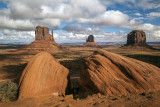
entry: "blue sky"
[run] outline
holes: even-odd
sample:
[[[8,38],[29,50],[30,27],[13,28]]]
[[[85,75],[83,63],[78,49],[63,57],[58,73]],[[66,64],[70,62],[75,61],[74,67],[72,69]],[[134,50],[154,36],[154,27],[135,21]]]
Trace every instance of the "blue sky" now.
[[[147,42],[160,42],[160,0],[83,0],[39,0],[35,0],[31,2],[28,0],[1,0],[0,3],[0,43],[23,42],[29,43],[33,41],[35,37],[35,27],[39,25],[48,27],[54,29],[54,37],[57,43],[62,43],[85,42],[88,35],[93,34],[95,37],[96,42],[126,42],[126,36],[130,31],[135,30],[144,30],[147,36]]]

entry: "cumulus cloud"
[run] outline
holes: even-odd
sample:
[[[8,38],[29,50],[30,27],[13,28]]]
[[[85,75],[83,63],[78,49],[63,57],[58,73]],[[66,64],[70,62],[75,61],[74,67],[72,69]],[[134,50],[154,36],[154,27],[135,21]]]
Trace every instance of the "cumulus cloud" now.
[[[78,43],[79,42],[83,42],[83,44],[86,40],[86,38],[90,35],[86,34],[82,34],[70,32],[59,32],[54,34],[56,42],[60,42],[61,44],[61,42],[70,43],[74,42]],[[118,31],[119,32],[105,32],[98,34],[94,34],[95,40],[97,42],[121,42],[126,40],[126,32],[122,32]]]
[[[143,10],[154,9],[160,8],[160,1],[158,0],[109,0],[105,1],[107,0],[102,0],[102,1],[105,5],[110,6],[110,5],[113,6],[116,4],[120,4],[126,6],[130,8],[135,8],[135,7],[143,9]]]
[[[102,26],[101,28],[99,27],[94,27],[92,26],[88,27],[83,25],[77,24],[71,24],[69,25],[68,25],[62,28],[64,30],[68,32],[71,32],[81,34],[88,34],[86,35],[94,34],[98,34],[102,32],[104,32]]]
[[[160,1],[158,0],[139,0],[137,4],[138,7],[140,7],[145,10],[148,9],[153,9],[160,8]]]
[[[119,11],[109,10],[110,11],[106,11],[105,13],[93,18],[88,18],[90,19],[84,18],[79,18],[78,22],[79,21],[81,23],[89,23],[97,25],[102,25],[111,26],[115,26],[119,27],[123,25],[123,24],[127,24],[129,19],[129,16],[128,15],[123,13]]]
[[[35,27],[34,23],[30,22],[30,20],[14,20],[4,16],[0,16],[0,28],[3,29],[8,29],[21,30],[25,30],[25,31],[29,30],[33,30]]]
[[[142,21],[137,21],[136,19],[141,19],[141,18],[134,18],[134,19],[130,20],[130,23],[128,25],[125,25],[125,27],[131,29],[131,30],[158,31],[160,30],[160,26],[157,26],[149,23],[142,23]],[[142,19],[143,19],[143,18]]]
[[[27,0],[7,0],[3,0],[7,5],[8,8],[0,9],[0,38],[6,40],[12,39],[17,40],[19,37],[19,40],[24,39],[30,39],[30,40],[34,39],[34,30],[37,25],[50,27],[60,30],[64,32],[55,33],[55,39],[68,40],[76,40],[74,39],[80,40],[84,39],[90,34],[94,34],[100,40],[109,39],[110,36],[117,38],[120,40],[124,39],[125,32],[121,31],[117,32],[108,32],[104,31],[104,27],[120,27],[127,28],[132,30],[137,29],[141,29],[149,32],[153,31],[153,34],[150,33],[150,35],[155,37],[155,32],[159,32],[160,29],[159,26],[156,26],[149,23],[143,23],[143,18],[140,13],[133,13],[139,18],[132,18],[128,15],[118,10],[107,10],[107,7],[111,7],[117,3],[123,5],[127,6],[131,5],[130,8],[136,7],[144,9],[156,9],[160,7],[160,3],[158,1],[144,0],[136,1],[138,0],[80,0],[33,0],[32,2]],[[152,12],[147,15],[149,17],[158,17],[160,16],[158,12]],[[65,26],[61,27],[61,24],[65,22],[66,23],[71,23],[73,22],[77,24],[69,24]],[[127,2],[130,5],[126,5]]]
[[[0,10],[1,20],[1,21],[5,22],[3,24],[3,26],[1,26],[1,29],[14,29],[18,30],[26,27],[27,28],[32,27],[33,29],[33,25],[43,25],[53,27],[61,24],[61,22],[67,22],[76,21],[78,17],[79,18],[81,17],[85,18],[94,17],[102,13],[106,10],[106,7],[103,5],[97,0],[84,0],[86,1],[80,0],[61,0],[57,1],[51,0],[33,0],[32,2],[25,0],[9,0],[8,7],[9,8]],[[9,23],[6,23],[8,19],[9,22],[13,22],[14,26]],[[25,24],[20,24],[20,23],[24,23]]]
[[[142,16],[141,15],[140,13],[134,13],[134,15],[138,16]]]
[[[29,41],[33,41],[35,37],[35,32],[33,31],[19,31],[11,30],[13,31],[7,30],[6,29],[2,31],[2,34],[0,34],[0,38],[4,40],[22,40]]]
[[[147,13],[147,17],[153,18],[154,17],[160,17],[160,12],[152,12],[148,14]]]

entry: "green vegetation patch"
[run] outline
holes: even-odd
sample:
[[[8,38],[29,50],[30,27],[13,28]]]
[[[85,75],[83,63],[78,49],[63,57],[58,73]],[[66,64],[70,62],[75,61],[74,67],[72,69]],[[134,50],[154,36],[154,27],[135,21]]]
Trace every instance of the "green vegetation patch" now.
[[[13,81],[9,81],[5,82],[0,82],[0,101],[15,101],[17,99],[18,85],[18,84]]]

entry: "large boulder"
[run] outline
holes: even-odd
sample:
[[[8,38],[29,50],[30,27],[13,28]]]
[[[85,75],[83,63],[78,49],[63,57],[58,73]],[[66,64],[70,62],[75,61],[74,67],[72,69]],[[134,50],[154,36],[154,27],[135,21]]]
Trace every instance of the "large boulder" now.
[[[83,44],[83,46],[90,47],[95,47],[99,46],[99,45],[95,43],[94,38],[94,36],[93,35],[89,35],[87,39],[86,38],[86,43]]]
[[[155,66],[141,61],[126,57],[113,53],[108,52],[103,50],[99,50],[94,52],[94,54],[83,60],[83,65],[81,74],[80,79],[80,84],[82,88],[86,93],[86,94],[99,93],[99,92],[105,95],[115,95],[120,94],[137,93],[148,92],[158,90],[160,89],[160,68],[159,68]]]
[[[69,72],[68,69],[63,66],[50,54],[46,52],[41,52],[33,57],[27,65],[23,72],[19,82],[19,95],[18,99],[33,97],[37,96],[48,95],[65,95],[65,91],[67,86],[67,77]]]
[[[40,26],[37,26],[35,31],[35,40],[48,40],[48,41],[54,41],[54,38],[53,38],[53,33],[52,33],[52,35],[49,34],[49,29],[47,27],[40,27]],[[52,32],[53,32],[53,31]]]

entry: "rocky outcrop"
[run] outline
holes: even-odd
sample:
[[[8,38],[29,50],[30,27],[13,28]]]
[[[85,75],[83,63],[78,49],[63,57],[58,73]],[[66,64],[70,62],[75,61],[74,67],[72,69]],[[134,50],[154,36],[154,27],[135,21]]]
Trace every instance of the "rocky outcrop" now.
[[[86,42],[94,42],[94,36],[93,35],[89,35],[87,39],[86,38]]]
[[[35,41],[34,41],[28,45],[22,47],[14,53],[27,54],[36,54],[40,52],[44,52],[42,51],[48,52],[54,54],[66,52],[69,52],[69,50],[65,48],[64,48],[55,42],[53,37],[53,28],[52,31],[52,35],[50,34],[49,33],[49,29],[47,27],[43,27],[37,26],[35,32]]]
[[[58,96],[61,95],[65,95],[65,91],[67,86],[67,76],[69,72],[68,69],[67,69],[63,66],[50,54],[46,52],[41,52],[33,57],[27,65],[22,74],[19,84],[19,95],[18,99],[33,97],[37,96],[50,95],[54,95]]]
[[[36,40],[31,43],[23,47],[19,50],[21,52],[19,53],[30,54],[36,54],[40,52],[44,52],[42,51],[54,54],[59,53],[68,52],[68,49],[64,48],[60,45],[53,41],[41,40]]]
[[[146,43],[146,36],[145,32],[144,32],[141,30],[135,30],[131,32],[127,35],[127,45],[145,45]]]
[[[99,93],[99,92],[105,95],[112,95],[133,93],[137,93],[148,92],[158,90],[160,89],[160,68],[159,68],[155,66],[141,61],[126,57],[117,54],[111,53],[103,50],[99,50],[94,52],[94,54],[83,60],[82,72],[81,73],[80,80],[80,84],[82,88],[86,93],[87,94],[95,93]]]
[[[89,35],[87,39],[86,38],[86,43],[83,44],[83,46],[90,47],[95,47],[100,46],[94,42],[94,36],[93,35]]]
[[[53,32],[51,36],[49,33],[49,29],[47,27],[43,27],[37,26],[35,32],[35,40],[43,40],[54,41],[53,34]]]
[[[141,30],[135,30],[131,32],[127,35],[127,44],[126,44],[120,48],[127,49],[129,49],[134,50],[132,49],[137,50],[157,50],[151,46],[149,46],[146,42],[146,36],[145,32],[144,32]]]

